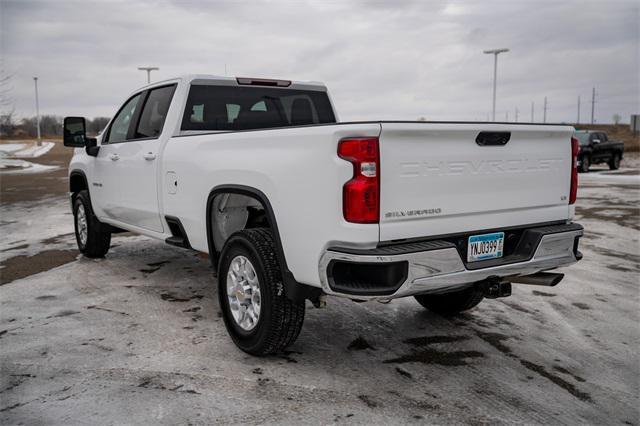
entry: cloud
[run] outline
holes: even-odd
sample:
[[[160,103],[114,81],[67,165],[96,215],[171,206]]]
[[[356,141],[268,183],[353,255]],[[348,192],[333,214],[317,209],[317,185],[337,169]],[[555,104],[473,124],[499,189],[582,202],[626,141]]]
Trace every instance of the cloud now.
[[[548,96],[548,121],[575,121],[578,94],[583,101],[582,120],[586,120],[592,86],[597,88],[596,121],[608,123],[615,112],[625,118],[640,109],[639,3],[634,1],[590,2],[502,1],[280,1],[161,1],[72,1],[46,2],[2,0],[0,4],[1,46],[5,69],[14,74],[13,93],[18,114],[33,115],[33,76],[39,76],[41,112],[62,115],[111,116],[128,94],[144,83],[147,76],[136,68],[147,64],[161,67],[152,75],[155,80],[186,73],[224,74],[250,76],[325,81],[342,120],[381,119],[485,120],[491,109],[493,59],[482,50],[505,46],[512,50],[499,56],[497,117],[503,120],[507,111],[512,120],[518,107],[521,120],[528,120],[531,101],[536,103],[536,119],[541,119],[543,97]]]

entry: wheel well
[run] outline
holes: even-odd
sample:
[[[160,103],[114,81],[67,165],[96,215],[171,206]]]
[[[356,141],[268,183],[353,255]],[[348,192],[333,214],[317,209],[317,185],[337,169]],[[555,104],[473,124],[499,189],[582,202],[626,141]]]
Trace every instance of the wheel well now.
[[[265,207],[260,200],[250,195],[222,192],[215,195],[211,201],[210,213],[208,218],[213,248],[216,252],[220,253],[225,242],[233,233],[244,229],[255,228],[271,228],[266,212]]]
[[[217,273],[219,254],[227,238],[234,232],[244,229],[261,227],[271,229],[275,246],[276,255],[280,266],[285,287],[285,294],[292,300],[302,301],[308,299],[316,302],[322,292],[320,288],[310,286],[298,283],[288,268],[283,249],[274,212],[268,198],[260,190],[242,185],[222,185],[213,189],[210,193],[207,201],[206,218],[207,239],[209,251],[209,256],[213,269]],[[216,217],[220,219],[227,223],[216,223]]]
[[[82,190],[88,190],[88,186],[87,181],[85,175],[81,172],[72,172],[69,179],[69,190],[71,194],[71,199],[72,205],[75,200],[75,196]]]
[[[70,193],[77,193],[82,190],[89,188],[87,184],[86,179],[83,174],[77,173],[71,174],[69,182],[70,186]]]

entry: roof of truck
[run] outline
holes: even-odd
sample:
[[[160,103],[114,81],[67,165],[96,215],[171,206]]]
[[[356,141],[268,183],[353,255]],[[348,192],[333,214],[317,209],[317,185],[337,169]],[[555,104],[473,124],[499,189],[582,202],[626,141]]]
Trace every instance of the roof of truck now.
[[[232,77],[203,74],[186,74],[148,84],[140,89],[156,86],[179,80],[191,83],[206,84],[232,85],[236,86],[249,85],[253,84],[240,84],[238,80],[252,80],[259,83],[253,85],[263,86],[259,82],[288,82],[287,86],[279,86],[267,85],[270,87],[275,87],[306,90],[319,90],[326,91],[327,89],[324,83],[316,81],[299,81],[258,77],[250,77],[236,76]]]

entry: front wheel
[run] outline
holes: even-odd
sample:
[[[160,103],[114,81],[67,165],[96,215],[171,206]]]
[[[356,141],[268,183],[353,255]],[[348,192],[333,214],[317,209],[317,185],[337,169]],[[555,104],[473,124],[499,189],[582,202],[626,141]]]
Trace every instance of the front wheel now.
[[[218,277],[218,295],[225,325],[234,343],[242,350],[253,355],[262,356],[280,352],[296,340],[301,330],[304,319],[305,307],[304,303],[295,303],[285,296],[282,274],[276,255],[274,242],[270,230],[261,228],[240,231],[233,234],[224,245],[220,259]]]
[[[474,287],[470,287],[462,290],[441,294],[431,294],[415,296],[415,299],[424,307],[435,313],[445,316],[452,316],[471,309],[478,305],[482,301],[484,297],[483,291]]]
[[[111,235],[110,231],[105,231],[105,227],[95,216],[92,209],[88,191],[82,189],[75,197],[73,206],[73,210],[75,226],[75,234],[78,247],[81,253],[90,258],[100,258],[105,256],[109,249],[111,240]]]
[[[620,165],[620,155],[616,153],[617,154],[614,154],[609,163],[609,166],[610,170],[615,170],[619,169]]]

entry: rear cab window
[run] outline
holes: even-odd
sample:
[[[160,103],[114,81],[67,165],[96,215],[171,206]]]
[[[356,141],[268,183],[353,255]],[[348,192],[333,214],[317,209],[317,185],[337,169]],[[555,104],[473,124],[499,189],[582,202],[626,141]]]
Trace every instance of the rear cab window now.
[[[337,122],[327,94],[323,91],[265,87],[250,87],[199,85],[192,85],[189,92],[182,121],[181,130],[228,131],[333,123]]]

